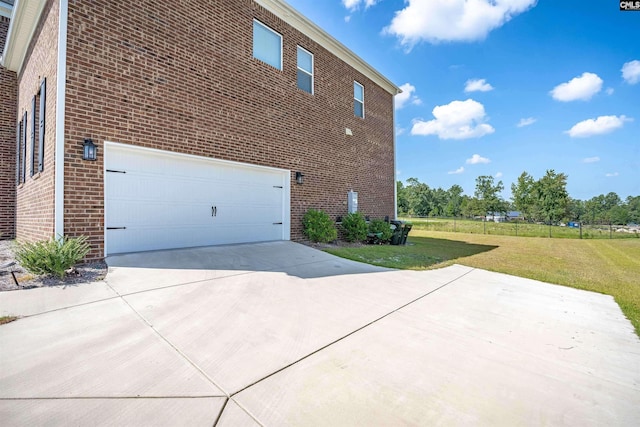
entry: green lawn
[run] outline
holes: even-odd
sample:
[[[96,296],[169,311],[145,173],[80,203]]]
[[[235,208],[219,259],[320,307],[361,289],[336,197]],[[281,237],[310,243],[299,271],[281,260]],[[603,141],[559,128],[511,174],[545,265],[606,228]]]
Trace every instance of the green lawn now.
[[[544,225],[518,221],[503,223],[498,223],[491,221],[486,222],[464,219],[418,218],[402,218],[403,220],[411,222],[415,230],[454,232],[477,234],[488,234],[527,237],[547,237],[580,239],[580,229],[576,228]],[[595,225],[584,225],[582,231],[582,239],[613,239],[640,238],[640,233],[631,233],[617,230],[624,230],[623,226]]]
[[[386,267],[417,270],[443,267],[455,263],[478,268],[606,294],[613,296],[640,336],[640,239],[606,240],[583,240],[536,238],[429,231],[415,229],[411,231],[408,246],[366,246],[355,248],[347,247],[327,250],[327,252],[346,258]]]

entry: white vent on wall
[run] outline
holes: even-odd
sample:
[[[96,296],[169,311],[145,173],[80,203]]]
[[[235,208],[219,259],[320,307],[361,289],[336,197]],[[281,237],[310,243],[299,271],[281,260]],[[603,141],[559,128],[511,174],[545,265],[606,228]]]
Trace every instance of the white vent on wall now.
[[[354,213],[358,211],[358,193],[353,191],[349,191],[348,194],[348,213]]]

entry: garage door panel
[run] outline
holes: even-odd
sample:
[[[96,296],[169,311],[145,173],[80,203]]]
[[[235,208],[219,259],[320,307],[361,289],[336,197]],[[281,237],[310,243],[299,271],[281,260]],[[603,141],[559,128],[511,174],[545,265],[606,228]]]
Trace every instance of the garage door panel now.
[[[288,239],[288,212],[284,212],[288,204],[288,182],[289,172],[254,166],[182,156],[167,152],[160,152],[109,143],[106,147],[106,169],[125,173],[106,172],[105,179],[106,224],[108,228],[106,238],[108,254],[125,252],[220,244]]]
[[[281,207],[265,206],[253,206],[250,210],[243,206],[223,206],[217,206],[217,215],[215,219],[220,223],[224,224],[228,223],[240,225],[259,224],[269,225],[282,221]]]
[[[177,224],[208,225],[212,223],[211,208],[210,204],[198,204],[192,203],[187,206],[177,206],[165,201],[155,201],[115,200],[122,209],[114,210],[109,217],[109,226],[125,226],[130,227],[136,225],[144,225],[148,227],[156,227],[173,225]]]

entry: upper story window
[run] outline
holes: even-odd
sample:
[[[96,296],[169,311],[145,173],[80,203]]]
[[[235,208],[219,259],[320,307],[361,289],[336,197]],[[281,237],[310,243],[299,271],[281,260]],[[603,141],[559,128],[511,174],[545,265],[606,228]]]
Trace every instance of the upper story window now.
[[[298,88],[312,94],[314,85],[313,79],[314,67],[314,55],[298,45],[297,50],[297,84]]]
[[[282,36],[267,26],[254,19],[253,24],[253,57],[262,61],[282,71]]]
[[[359,117],[364,118],[364,86],[355,81],[354,82],[354,112],[355,116]]]

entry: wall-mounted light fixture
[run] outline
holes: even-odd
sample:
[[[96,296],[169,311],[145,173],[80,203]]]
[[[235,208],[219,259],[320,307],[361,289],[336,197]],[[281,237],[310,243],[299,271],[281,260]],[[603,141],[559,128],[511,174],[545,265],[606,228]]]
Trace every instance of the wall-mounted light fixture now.
[[[306,176],[301,172],[297,171],[295,175],[295,179],[297,184],[303,184],[304,180],[304,176]]]
[[[91,139],[85,139],[83,143],[83,160],[95,161],[97,158],[97,147],[93,142]]]

